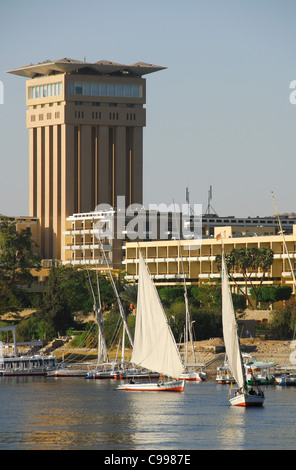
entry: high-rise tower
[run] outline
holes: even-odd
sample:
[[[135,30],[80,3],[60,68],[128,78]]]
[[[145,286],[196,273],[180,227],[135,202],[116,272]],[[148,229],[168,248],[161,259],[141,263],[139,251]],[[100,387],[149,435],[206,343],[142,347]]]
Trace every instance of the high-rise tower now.
[[[26,84],[27,124],[29,131],[29,172],[30,216],[39,218],[41,230],[41,251],[43,258],[61,258],[61,236],[65,228],[66,218],[76,213],[93,211],[98,204],[106,203],[115,208],[117,196],[125,196],[126,206],[133,203],[142,203],[143,195],[143,130],[146,120],[144,105],[146,101],[146,80],[141,76],[164,69],[162,67],[141,63],[127,65],[104,61],[92,63],[64,58],[56,61],[48,61],[11,70],[10,73],[29,78]]]

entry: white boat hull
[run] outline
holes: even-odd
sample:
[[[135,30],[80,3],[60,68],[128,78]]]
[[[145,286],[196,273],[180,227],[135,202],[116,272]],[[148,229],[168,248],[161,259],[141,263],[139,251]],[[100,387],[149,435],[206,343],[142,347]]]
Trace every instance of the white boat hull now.
[[[106,371],[101,372],[99,371],[94,371],[96,372],[91,372],[87,374],[86,378],[89,379],[114,379],[114,380],[118,378],[118,375],[113,371],[107,372],[109,371],[104,372]]]
[[[51,371],[47,373],[47,376],[50,377],[86,377],[87,375],[87,371],[85,370],[71,370],[63,369],[59,369],[57,370]]]
[[[148,382],[138,383],[133,383],[123,384],[118,387],[118,389],[129,391],[168,391],[183,392],[185,380],[177,380],[173,381],[164,382],[160,381],[152,383]]]
[[[254,395],[247,393],[243,393],[239,392],[229,399],[230,403],[233,406],[248,407],[256,407],[263,406],[264,400],[264,395],[257,395],[259,394]]]
[[[206,374],[193,371],[191,371],[186,373],[186,372],[181,374],[178,378],[186,381],[196,381],[200,382],[204,380],[205,380]]]
[[[47,371],[43,370],[34,369],[30,370],[8,370],[0,371],[0,375],[3,376],[47,376]]]
[[[275,383],[278,385],[283,386],[296,386],[296,377],[290,378],[292,377],[288,377],[282,376],[284,377],[278,377],[275,379]]]

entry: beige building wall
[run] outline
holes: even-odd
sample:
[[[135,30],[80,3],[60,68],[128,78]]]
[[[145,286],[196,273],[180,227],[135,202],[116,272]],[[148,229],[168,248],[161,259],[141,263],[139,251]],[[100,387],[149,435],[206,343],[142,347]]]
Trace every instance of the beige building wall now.
[[[82,266],[88,265],[88,267],[108,271],[108,266],[113,269],[122,269],[122,241],[115,236],[110,238],[106,237],[100,238],[97,234],[98,224],[102,223],[106,230],[105,224],[112,220],[112,225],[110,225],[110,230],[115,233],[116,231],[116,218],[114,210],[107,213],[94,212],[86,213],[77,213],[67,218],[65,230],[65,244],[63,247],[63,265]]]
[[[187,283],[200,284],[213,280],[220,279],[220,273],[215,262],[216,255],[221,254],[221,242],[213,238],[205,238],[201,240],[181,240],[153,241],[136,243],[128,241],[125,246],[125,258],[123,262],[127,280],[136,282],[138,277],[138,253],[141,248],[151,274],[157,284],[180,284],[184,281],[183,268]],[[264,247],[271,248],[274,252],[274,259],[272,267],[267,274],[263,284],[271,284],[290,285],[294,293],[294,286],[288,258],[281,235],[231,237],[231,227],[226,227],[222,230],[225,253],[230,253],[232,249],[256,247],[260,248]],[[296,227],[293,234],[286,235],[285,239],[293,269],[296,270]],[[262,272],[251,272],[253,283],[260,283]],[[241,273],[236,273],[237,283],[244,287],[244,281]]]
[[[58,61],[41,63],[13,70],[9,72],[30,78],[26,83],[26,100],[27,110],[26,121],[29,132],[29,198],[30,216],[39,218],[41,232],[40,243],[42,256],[46,259],[60,259],[62,255],[63,233],[66,229],[66,218],[75,213],[94,211],[98,204],[108,204],[116,208],[117,196],[125,196],[126,206],[135,203],[142,203],[143,195],[143,128],[146,124],[146,80],[141,76],[164,68],[148,64],[138,63],[131,66],[103,61],[90,64],[69,59],[63,59]]]
[[[44,258],[61,258],[62,233],[65,229],[65,219],[73,213],[93,211],[98,204],[105,203],[115,207],[117,195],[125,196],[127,205],[135,202],[142,203],[142,128],[145,124],[145,111],[139,103],[133,108],[132,121],[129,120],[129,109],[124,106],[110,107],[110,103],[99,104],[99,114],[87,99],[77,106],[64,92],[57,103],[48,102],[44,99],[28,99],[27,126],[29,130],[30,145],[30,215],[38,217],[41,225],[41,248]],[[27,88],[42,84],[47,84],[48,80],[44,78],[31,79],[27,84]],[[63,87],[67,87],[68,76],[63,76]],[[81,77],[74,76],[76,80],[81,80]],[[111,102],[115,105],[113,97]]]

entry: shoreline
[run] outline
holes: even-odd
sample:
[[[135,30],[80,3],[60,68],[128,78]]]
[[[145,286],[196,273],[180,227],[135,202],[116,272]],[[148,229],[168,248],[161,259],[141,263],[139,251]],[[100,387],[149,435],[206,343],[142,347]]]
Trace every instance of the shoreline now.
[[[250,355],[250,361],[273,361],[275,367],[293,365],[293,359],[296,367],[296,349],[291,341],[269,340],[262,340],[258,338],[248,338],[246,339],[241,339],[242,353]],[[217,368],[223,364],[225,359],[224,344],[222,338],[213,338],[209,340],[194,342],[194,346],[196,362],[198,364],[200,363],[205,365],[204,369],[207,374],[207,380],[214,380],[216,376]],[[65,361],[69,361],[72,355],[75,359],[72,363],[78,362],[85,365],[91,362],[95,365],[97,361],[97,349],[88,350],[84,348],[70,348],[67,344],[56,349],[50,352],[56,355],[60,362],[65,357]],[[125,355],[125,360],[128,362],[131,356],[131,350],[126,348]],[[194,362],[192,352],[189,356],[188,361],[190,363]],[[115,352],[114,357],[111,352],[110,361],[115,360]],[[183,352],[183,344],[180,348],[181,357]],[[196,370],[200,369],[197,365]]]

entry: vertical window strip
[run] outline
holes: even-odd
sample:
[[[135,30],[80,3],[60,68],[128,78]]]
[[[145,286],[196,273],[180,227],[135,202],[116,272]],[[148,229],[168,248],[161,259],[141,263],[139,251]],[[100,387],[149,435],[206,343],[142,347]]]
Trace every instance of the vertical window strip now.
[[[28,90],[28,98],[31,99],[41,98],[46,97],[57,96],[62,95],[63,91],[63,86],[62,82],[58,82],[56,83],[48,84],[29,87]]]
[[[108,83],[72,82],[68,82],[68,93],[71,95],[98,96],[123,97],[134,98],[138,98],[142,97],[142,85],[136,84],[120,84]]]

